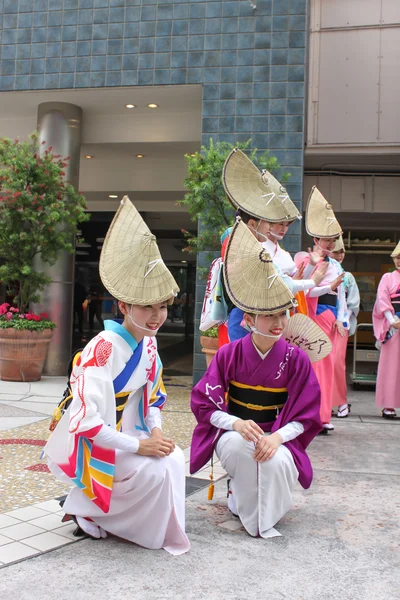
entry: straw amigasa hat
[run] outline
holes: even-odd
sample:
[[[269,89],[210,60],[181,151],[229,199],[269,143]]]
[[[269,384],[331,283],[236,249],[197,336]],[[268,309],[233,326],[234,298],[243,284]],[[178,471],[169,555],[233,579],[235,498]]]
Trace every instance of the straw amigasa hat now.
[[[331,251],[334,252],[345,251],[345,246],[342,235],[341,234],[337,240],[336,240],[334,249]]]
[[[310,236],[320,238],[332,238],[337,237],[343,233],[339,223],[336,218],[332,207],[323,196],[316,186],[313,186],[308,201],[306,212],[306,219],[305,224],[307,232]]]
[[[223,170],[222,179],[227,196],[235,208],[241,210],[255,218],[274,223],[286,221],[293,221],[301,218],[300,213],[289,197],[285,187],[281,184],[267,171],[261,172],[241,150],[235,148],[226,159]]]
[[[393,258],[394,258],[400,255],[400,241],[399,241],[396,247],[390,256]]]
[[[243,221],[238,217],[229,240],[226,252],[223,271],[225,284],[227,292],[234,305],[247,313],[271,315],[295,307],[296,302],[292,293],[278,274],[270,256],[253,235]]]
[[[155,238],[130,200],[125,195],[113,219],[106,236],[100,258],[99,270],[101,279],[105,287],[115,298],[129,304],[142,305],[151,305],[166,301],[177,295],[179,288],[172,275],[162,260]]]

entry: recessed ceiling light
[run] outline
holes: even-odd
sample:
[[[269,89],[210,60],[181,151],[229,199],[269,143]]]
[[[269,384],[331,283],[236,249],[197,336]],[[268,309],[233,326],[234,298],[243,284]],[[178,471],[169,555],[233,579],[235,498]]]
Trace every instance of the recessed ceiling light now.
[[[92,159],[93,157],[93,155],[85,155],[85,159]]]
[[[183,260],[180,262],[183,264],[187,264],[187,261]]]
[[[157,104],[153,103],[149,103],[148,106],[150,108],[155,109],[153,108],[157,108],[160,106]]]
[[[132,104],[126,104],[125,107],[129,109],[132,109],[136,107],[136,105]]]
[[[140,159],[144,158],[144,155],[139,153],[139,154],[136,155],[137,158]]]
[[[118,195],[111,194],[110,193],[109,198],[113,198],[114,199],[118,198]]]

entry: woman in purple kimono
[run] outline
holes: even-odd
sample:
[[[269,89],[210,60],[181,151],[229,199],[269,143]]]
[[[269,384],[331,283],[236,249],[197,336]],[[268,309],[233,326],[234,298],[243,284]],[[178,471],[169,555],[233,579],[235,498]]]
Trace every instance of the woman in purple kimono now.
[[[198,423],[193,434],[191,450],[191,473],[198,471],[211,459],[214,450],[231,478],[229,484],[228,507],[239,518],[250,535],[268,538],[279,534],[273,527],[292,506],[291,492],[298,480],[305,489],[311,485],[313,469],[305,449],[322,428],[320,417],[320,388],[307,354],[297,346],[289,343],[282,336],[288,319],[287,311],[295,305],[294,296],[275,271],[271,258],[239,219],[235,226],[228,245],[224,275],[227,292],[235,305],[245,312],[245,321],[252,334],[223,347],[218,351],[204,376],[192,391],[191,406]],[[321,331],[321,339],[311,341],[302,336],[303,346],[329,343]]]

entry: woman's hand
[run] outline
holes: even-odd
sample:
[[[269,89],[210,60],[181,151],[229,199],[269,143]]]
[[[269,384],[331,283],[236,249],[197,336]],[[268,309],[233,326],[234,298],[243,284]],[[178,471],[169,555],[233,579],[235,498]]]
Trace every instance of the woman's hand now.
[[[237,419],[232,426],[233,430],[241,434],[243,438],[247,441],[256,443],[264,434],[263,430],[252,420],[247,420]]]
[[[393,328],[397,330],[400,330],[400,321],[398,321],[394,322],[391,326]]]
[[[322,262],[314,271],[311,277],[311,278],[314,282],[316,286],[319,286],[321,282],[322,282],[324,278],[329,265],[327,262]]]
[[[303,279],[305,269],[305,265],[303,262],[298,268],[296,272],[293,276],[292,279],[295,280],[299,280]]]
[[[309,261],[312,266],[316,266],[321,260],[322,258],[317,252],[313,252],[311,248],[309,246],[308,251],[309,257]]]
[[[167,456],[173,452],[175,448],[174,442],[170,439],[165,437],[161,429],[157,428],[154,428],[151,433],[151,437],[146,439],[139,440],[139,447],[137,454],[144,456],[152,456],[163,457]]]
[[[337,320],[333,323],[332,328],[334,331],[337,330],[340,336],[343,337],[345,336],[345,329],[342,322],[338,320]]]
[[[271,459],[276,453],[279,447],[283,442],[282,438],[279,433],[276,432],[268,436],[264,436],[258,440],[255,451],[253,457],[258,462],[264,462]]]
[[[337,278],[331,282],[331,286],[330,286],[332,291],[335,291],[343,281],[345,274],[343,271]]]

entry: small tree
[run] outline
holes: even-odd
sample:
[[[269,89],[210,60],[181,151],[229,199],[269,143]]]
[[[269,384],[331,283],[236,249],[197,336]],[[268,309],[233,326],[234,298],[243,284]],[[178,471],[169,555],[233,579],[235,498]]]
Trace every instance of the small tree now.
[[[14,296],[14,302],[21,313],[28,311],[30,302],[38,302],[44,287],[52,280],[44,273],[37,269],[35,259],[40,256],[43,262],[53,266],[62,251],[74,252],[73,240],[76,233],[78,224],[88,219],[89,215],[85,214],[85,200],[70,183],[64,181],[65,168],[68,164],[69,157],[64,158],[59,155],[53,155],[51,146],[41,154],[39,148],[38,133],[33,133],[25,143],[4,138],[0,140],[0,264],[0,279],[7,287],[9,293]]]
[[[235,212],[225,193],[222,181],[222,173],[224,164],[229,154],[235,147],[244,151],[248,150],[251,139],[244,143],[231,144],[226,142],[217,142],[215,145],[211,138],[209,147],[202,146],[201,151],[191,155],[185,155],[188,167],[188,176],[184,181],[184,185],[188,190],[180,204],[186,207],[193,221],[201,220],[201,226],[196,236],[184,231],[188,244],[186,251],[196,253],[200,251],[219,251],[221,246],[220,238],[226,229],[232,225]],[[260,154],[256,148],[249,151],[248,156],[260,170],[265,169],[272,172],[276,171],[280,166],[276,158],[272,156],[266,151]],[[286,181],[290,174],[285,174],[282,179]]]

